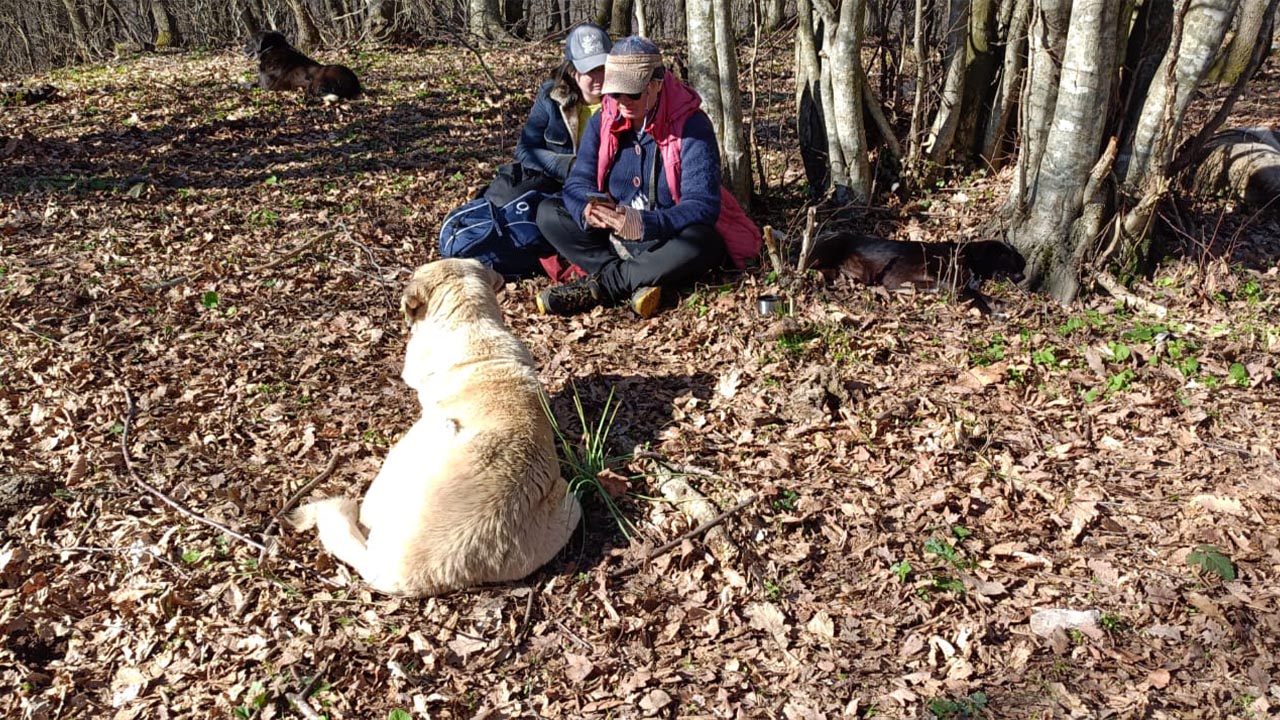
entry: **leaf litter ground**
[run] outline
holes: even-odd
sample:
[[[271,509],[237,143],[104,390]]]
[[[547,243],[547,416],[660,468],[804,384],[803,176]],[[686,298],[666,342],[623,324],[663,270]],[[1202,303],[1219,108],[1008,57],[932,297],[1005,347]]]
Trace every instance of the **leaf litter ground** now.
[[[528,581],[418,601],[373,596],[306,536],[281,533],[271,519],[288,497],[333,465],[315,494],[360,493],[417,411],[398,375],[405,334],[395,306],[409,270],[432,257],[439,221],[507,160],[539,74],[556,60],[553,46],[497,52],[488,61],[507,93],[490,87],[474,57],[452,49],[360,54],[352,63],[376,92],[364,101],[332,107],[242,88],[248,62],[229,53],[152,56],[49,76],[66,98],[0,114],[0,308],[6,330],[0,374],[0,676],[5,717],[293,717],[295,699],[330,718],[383,718],[396,709],[433,717],[1264,717],[1280,708],[1276,655],[1280,642],[1280,467],[1277,460],[1277,222],[1212,204],[1180,204],[1181,233],[1165,232],[1176,254],[1137,290],[1171,312],[1155,320],[1099,298],[1069,309],[1002,287],[1003,317],[983,318],[934,295],[892,295],[805,278],[788,287],[796,312],[785,325],[756,316],[754,297],[775,288],[762,270],[703,283],[649,322],[612,308],[565,320],[531,313],[539,279],[508,286],[501,298],[511,324],[538,358],[557,418],[575,433],[574,387],[592,418],[612,392],[623,405],[609,436],[612,452],[643,454],[616,469],[634,477],[623,507],[640,534],[628,544],[596,504],[568,549]],[[773,191],[763,219],[794,228],[802,206],[785,68],[761,68],[760,140]],[[941,189],[931,202],[868,213],[868,225],[899,237],[974,237],[1007,176]],[[647,552],[690,528],[678,509],[656,498],[653,456],[662,458],[722,508],[757,497],[721,526],[741,554],[725,566],[696,538],[628,573]],[[1083,627],[1033,634],[1030,618],[1047,609],[1098,611]],[[273,548],[268,553],[175,509],[138,486],[121,449],[125,431],[135,476],[200,517]]]

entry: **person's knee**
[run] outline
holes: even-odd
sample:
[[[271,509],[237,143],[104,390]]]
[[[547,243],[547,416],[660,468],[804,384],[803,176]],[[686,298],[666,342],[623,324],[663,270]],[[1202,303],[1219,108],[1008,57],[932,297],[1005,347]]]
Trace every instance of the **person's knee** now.
[[[726,254],[723,241],[713,227],[708,225],[693,225],[684,229],[678,236],[678,240],[686,249],[690,256],[690,260],[696,260],[705,263],[707,267],[714,267],[722,262]]]
[[[545,237],[548,233],[548,229],[552,229],[561,222],[560,217],[567,214],[562,199],[558,197],[548,197],[540,202],[535,215],[535,222]]]

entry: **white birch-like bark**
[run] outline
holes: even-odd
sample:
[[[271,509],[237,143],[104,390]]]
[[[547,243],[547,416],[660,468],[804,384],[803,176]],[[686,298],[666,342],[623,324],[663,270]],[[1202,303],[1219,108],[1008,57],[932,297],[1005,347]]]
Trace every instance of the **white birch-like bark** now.
[[[923,6],[926,0],[914,0],[914,31],[913,36],[916,73],[916,84],[913,100],[908,141],[908,166],[916,166],[925,146],[920,134],[920,129],[924,120],[924,100],[928,79],[928,60],[925,47]]]
[[[752,182],[750,166],[750,156],[741,109],[742,105],[737,58],[737,50],[732,25],[732,5],[730,0],[714,0],[714,24],[719,81],[717,91],[720,98],[719,109],[721,121],[716,127],[721,150],[723,183],[745,207],[750,201]]]
[[[1059,80],[1059,62],[1064,50],[1071,9],[1071,0],[1038,0],[1032,11],[1032,18],[1028,34],[1029,58],[1025,87],[1019,107],[1022,116],[1019,123],[1021,140],[1017,171],[1008,199],[1008,208],[1016,209],[1035,202],[1034,191],[1047,136],[1057,99]]]
[[[939,108],[928,136],[924,142],[931,161],[941,164],[951,149],[960,119],[964,94],[964,87],[970,56],[968,44],[971,9],[970,0],[952,0],[945,57],[946,70]]]
[[[1014,242],[1028,259],[1028,276],[1034,285],[1046,290],[1059,301],[1070,302],[1079,291],[1078,262],[1089,240],[1074,236],[1071,230],[1084,208],[1083,193],[1100,152],[1108,118],[1107,109],[1114,75],[1117,11],[1112,0],[1076,0],[1072,7],[1057,96],[1032,197],[1028,221],[1023,224]]]
[[[471,34],[477,37],[489,40],[510,39],[510,36],[502,25],[497,0],[467,0],[468,18],[467,27]]]
[[[997,169],[1003,165],[1003,158],[1000,152],[1008,129],[1010,119],[1019,96],[1018,91],[1021,84],[1027,45],[1026,36],[1029,23],[1032,0],[1013,0],[1007,22],[1001,34],[1006,40],[1005,54],[999,82],[985,127],[981,151],[981,156],[988,164]]]
[[[830,117],[835,128],[839,150],[845,161],[849,202],[864,203],[870,198],[871,176],[867,158],[862,95],[862,78],[859,53],[864,35],[863,22],[865,0],[842,0],[839,20],[829,47],[829,60],[834,112]]]
[[[1161,175],[1169,163],[1177,139],[1171,131],[1179,127],[1196,89],[1205,76],[1221,46],[1237,4],[1236,0],[1180,0],[1174,12],[1185,13],[1181,35],[1172,42],[1148,90],[1130,147],[1120,155],[1124,186],[1131,191],[1138,191],[1149,176]]]

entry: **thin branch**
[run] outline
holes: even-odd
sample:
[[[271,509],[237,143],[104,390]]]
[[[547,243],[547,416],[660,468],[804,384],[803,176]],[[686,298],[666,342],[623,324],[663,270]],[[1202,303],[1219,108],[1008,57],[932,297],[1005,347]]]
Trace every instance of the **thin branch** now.
[[[148,292],[157,292],[169,289],[185,282],[197,276],[187,275],[182,275],[171,279],[150,285],[144,286],[144,290]]]
[[[336,234],[338,230],[330,230],[321,233],[306,241],[300,244],[293,249],[267,263],[248,268],[245,272],[255,273],[272,269],[288,261],[324,240],[333,238]]]
[[[810,262],[813,249],[813,237],[816,230],[816,207],[810,206],[806,214],[806,223],[802,238],[802,243],[798,265],[798,270],[803,273],[807,270]]]
[[[21,330],[37,337],[45,341],[53,344],[62,347],[63,343],[59,340],[39,332],[21,323],[13,322],[13,326]]]
[[[124,388],[128,408],[121,437],[121,450],[124,463],[132,481],[141,488],[187,517],[220,531],[231,537],[259,550],[260,555],[266,552],[267,546],[214,521],[207,519],[182,505],[141,479],[134,468],[128,446],[128,440],[133,421],[136,416],[137,407],[131,392]],[[332,587],[338,587],[342,585],[321,575],[315,569],[290,559],[286,559],[287,564],[304,572],[315,574],[321,582]]]
[[[522,643],[526,640],[531,629],[530,621],[531,617],[534,599],[536,593],[533,588],[529,588],[529,593],[522,622],[517,634],[518,642]]]
[[[751,495],[724,511],[693,529],[685,532],[673,540],[654,549],[639,561],[614,571],[610,576],[617,577],[632,572],[647,563],[681,545],[684,541],[698,536],[719,525],[726,519],[757,501],[756,495]]]
[[[304,697],[298,693],[286,693],[285,697],[294,705],[300,715],[301,715],[307,720],[323,720],[324,716],[320,715],[316,710],[312,708]]]
[[[1098,272],[1094,277],[1095,281],[1114,297],[1127,306],[1135,308],[1153,315],[1158,318],[1164,318],[1168,312],[1167,308],[1158,304],[1140,297],[1129,291],[1113,276],[1107,272]]]
[[[264,546],[259,555],[259,566],[261,566],[269,549],[275,545],[271,532],[278,526],[279,519],[287,513],[308,493],[317,485],[332,475],[342,454],[335,452],[330,458],[329,462],[322,472],[293,494],[279,510],[275,513],[262,533]]]
[[[134,468],[128,445],[128,440],[132,423],[136,415],[136,404],[130,391],[126,387],[125,392],[128,408],[121,437],[121,448],[123,461],[130,476],[134,483],[155,497],[187,517],[204,524],[260,550],[265,550],[265,546],[225,526],[204,517],[187,508],[144,481],[138,475]]]

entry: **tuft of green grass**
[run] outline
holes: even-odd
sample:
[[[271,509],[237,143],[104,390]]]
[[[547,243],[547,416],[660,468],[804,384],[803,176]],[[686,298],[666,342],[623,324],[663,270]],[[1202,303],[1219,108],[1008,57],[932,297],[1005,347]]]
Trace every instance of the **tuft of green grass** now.
[[[581,503],[593,497],[601,503],[628,542],[633,538],[634,526],[601,482],[601,474],[628,460],[629,456],[615,456],[608,453],[609,435],[621,403],[615,402],[614,388],[610,388],[609,394],[599,416],[594,423],[589,421],[576,385],[571,383],[575,409],[583,435],[576,440],[568,437],[552,411],[545,393],[539,393],[541,405],[552,426],[562,451],[562,466],[570,492],[577,496]]]

